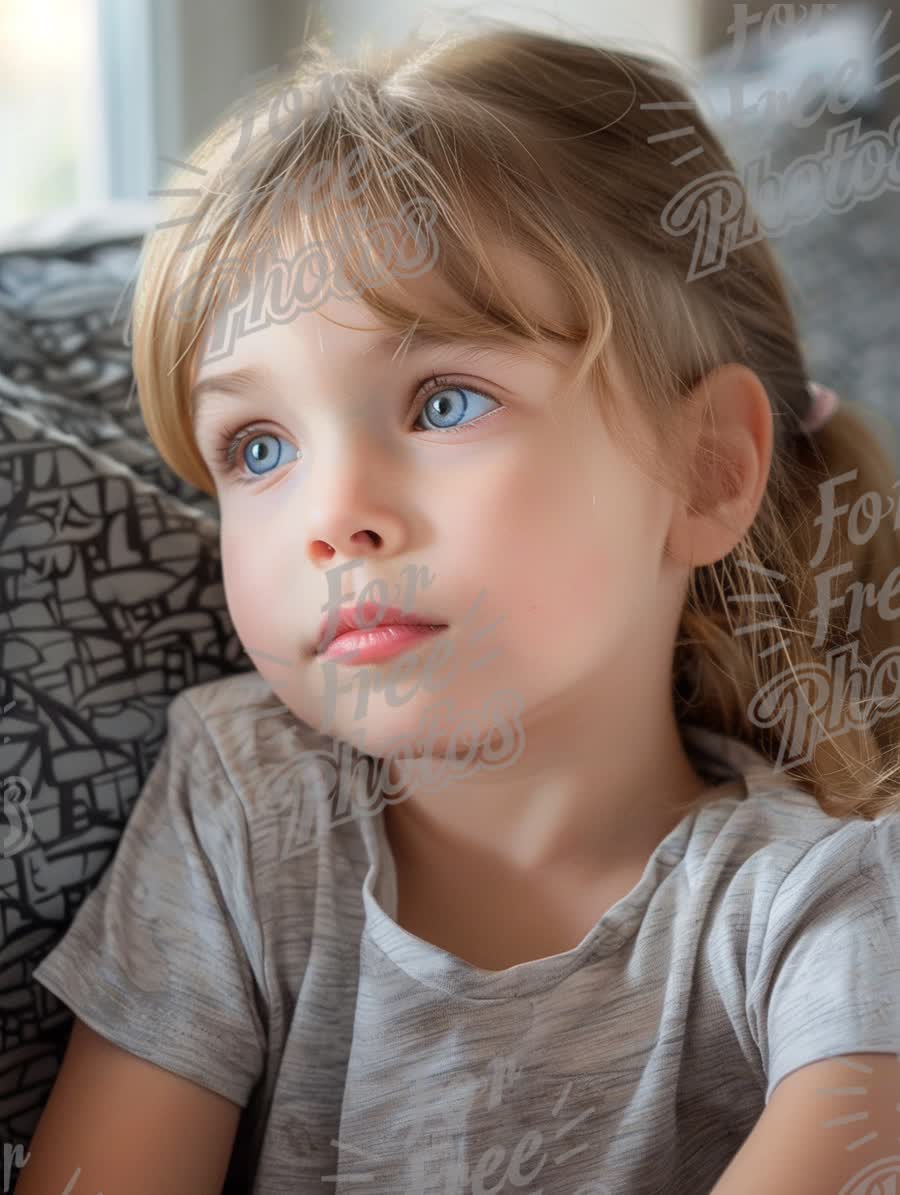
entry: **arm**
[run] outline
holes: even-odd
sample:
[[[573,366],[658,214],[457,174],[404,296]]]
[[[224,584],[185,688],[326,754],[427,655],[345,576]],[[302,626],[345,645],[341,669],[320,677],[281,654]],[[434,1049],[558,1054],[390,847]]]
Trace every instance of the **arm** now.
[[[765,1083],[766,1107],[712,1192],[717,1195],[762,1191],[775,1195],[892,1195],[900,1175],[900,964],[898,913],[900,909],[900,817],[896,812],[868,821],[849,819],[804,852],[782,880],[770,902],[760,909],[755,931],[750,934],[745,1008],[751,1037],[759,1053],[755,1070]]]
[[[232,1101],[115,1046],[76,1018],[63,1062],[35,1134],[17,1185],[17,1195],[98,1195],[221,1195],[241,1111]]]
[[[710,1195],[755,1195],[763,1191],[770,1195],[865,1195],[896,1190],[900,1175],[900,1056],[888,1053],[862,1053],[818,1061],[795,1070],[779,1082],[757,1124],[712,1191]]]

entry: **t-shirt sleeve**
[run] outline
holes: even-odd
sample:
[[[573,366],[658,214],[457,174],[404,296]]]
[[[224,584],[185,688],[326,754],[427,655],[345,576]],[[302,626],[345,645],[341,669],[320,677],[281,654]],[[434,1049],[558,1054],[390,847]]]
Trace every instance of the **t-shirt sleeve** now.
[[[34,971],[34,978],[52,992],[92,1029],[127,1051],[212,1090],[245,1107],[265,1065],[262,939],[255,902],[248,826],[243,806],[228,778],[212,738],[190,700],[182,692],[168,706],[166,739],[128,818],[111,863],[81,905],[65,935]]]
[[[747,1015],[767,1080],[766,1105],[778,1083],[790,1072],[815,1061],[855,1053],[871,1052],[900,1053],[900,814],[889,814],[872,821],[851,821],[809,849],[781,882],[773,899],[761,942],[748,967]]]

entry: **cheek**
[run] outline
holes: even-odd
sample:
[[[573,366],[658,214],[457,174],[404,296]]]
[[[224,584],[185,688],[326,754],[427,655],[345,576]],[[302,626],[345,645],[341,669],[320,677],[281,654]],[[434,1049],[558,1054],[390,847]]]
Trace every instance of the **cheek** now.
[[[659,515],[648,487],[600,456],[576,461],[573,454],[542,451],[525,467],[494,478],[466,499],[465,575],[492,588],[496,614],[505,617],[497,633],[537,654],[550,650],[568,657],[623,631],[646,596],[659,529]]]
[[[530,469],[495,467],[470,484],[456,486],[435,517],[435,540],[443,545],[441,561],[447,571],[447,590],[454,594],[451,602],[458,624],[459,690],[455,698],[464,708],[475,703],[469,690],[529,690],[532,667],[546,675],[548,654],[556,654],[549,628],[557,621],[562,599],[569,588],[564,577],[572,562],[560,538],[560,491],[533,481]]]
[[[255,669],[270,685],[274,693],[300,720],[309,721],[315,717],[315,703],[311,702],[306,688],[303,667],[298,657],[298,627],[296,614],[292,624],[285,620],[290,618],[291,601],[274,601],[274,596],[285,583],[285,579],[266,572],[263,566],[265,543],[251,531],[245,531],[243,537],[234,525],[224,524],[220,538],[224,589],[228,608],[234,628]],[[239,547],[241,542],[250,544],[249,549]]]
[[[223,578],[227,606],[236,631],[246,650],[265,647],[271,631],[271,614],[261,588],[261,574],[258,567],[259,555],[251,549],[249,553],[241,550],[242,537],[238,531],[226,530],[224,522],[220,538]],[[257,567],[252,563],[255,555],[257,560]]]

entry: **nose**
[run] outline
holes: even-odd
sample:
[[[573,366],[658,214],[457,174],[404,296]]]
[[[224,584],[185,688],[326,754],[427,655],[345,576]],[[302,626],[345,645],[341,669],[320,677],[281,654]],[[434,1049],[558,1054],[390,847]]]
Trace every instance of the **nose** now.
[[[389,463],[380,459],[376,449],[365,435],[351,434],[343,438],[339,451],[324,457],[318,453],[315,467],[310,469],[303,484],[307,505],[308,555],[313,564],[323,569],[334,565],[341,558],[348,560],[367,557],[387,559],[405,550],[408,539],[408,527],[397,496],[397,478],[391,471]]]

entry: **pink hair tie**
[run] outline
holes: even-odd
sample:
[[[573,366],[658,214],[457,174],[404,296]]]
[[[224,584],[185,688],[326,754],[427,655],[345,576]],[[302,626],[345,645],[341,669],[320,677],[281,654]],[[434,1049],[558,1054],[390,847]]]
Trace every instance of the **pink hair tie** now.
[[[812,405],[810,411],[800,424],[801,428],[807,435],[811,435],[825,424],[833,413],[839,402],[839,397],[835,391],[815,382],[809,382],[807,388],[812,398]]]

